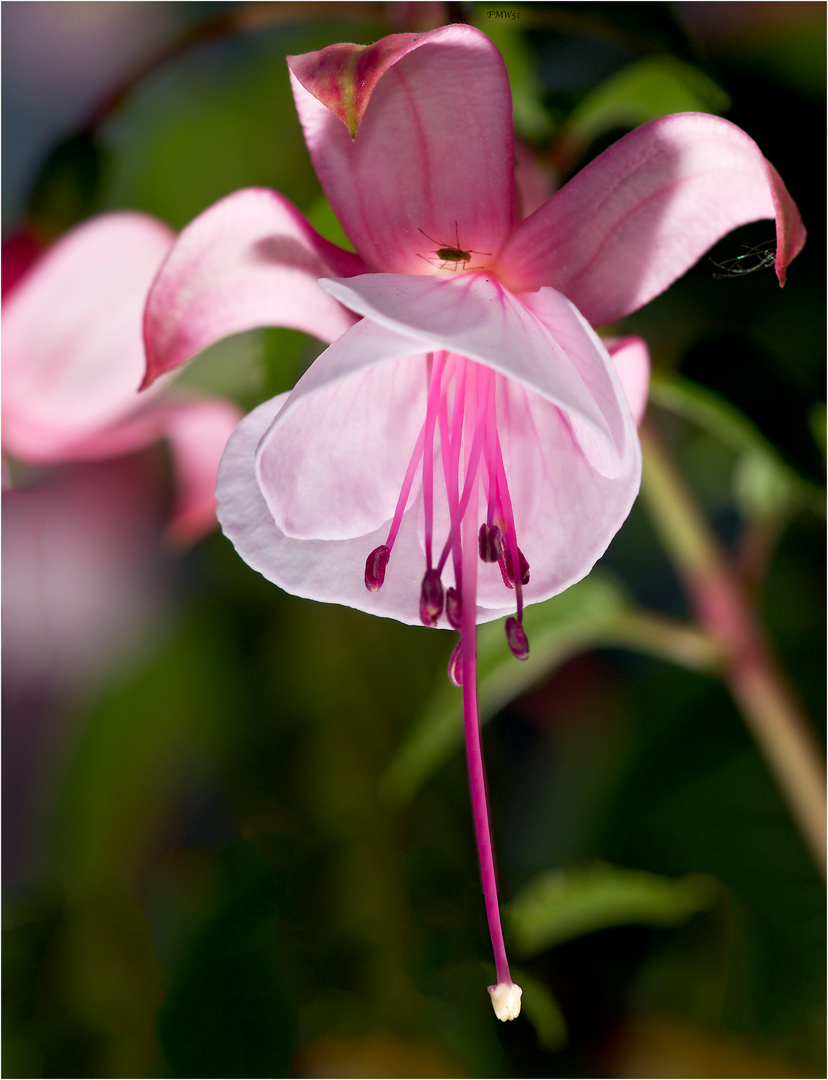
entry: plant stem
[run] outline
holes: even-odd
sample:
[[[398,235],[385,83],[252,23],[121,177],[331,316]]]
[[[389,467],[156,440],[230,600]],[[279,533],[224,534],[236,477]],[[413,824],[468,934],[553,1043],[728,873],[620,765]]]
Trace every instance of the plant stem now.
[[[645,464],[641,493],[656,529],[682,581],[699,622],[720,643],[723,657],[723,678],[777,780],[790,809],[818,865],[825,871],[826,847],[825,781],[822,755],[809,722],[784,677],[729,560],[651,426],[645,422],[640,431]]]

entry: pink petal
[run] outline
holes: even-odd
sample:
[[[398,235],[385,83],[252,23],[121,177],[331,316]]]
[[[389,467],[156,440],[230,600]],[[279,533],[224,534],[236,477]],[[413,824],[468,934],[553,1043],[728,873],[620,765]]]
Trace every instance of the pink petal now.
[[[320,356],[295,387],[272,430],[263,437],[257,454],[259,482],[279,529],[293,538],[344,539],[370,533],[392,517],[406,467],[425,415],[427,385],[424,353],[409,339],[362,320]],[[354,477],[365,477],[355,484]]]
[[[617,451],[616,434],[578,368],[604,367],[608,365],[604,346],[580,314],[566,298],[548,288],[538,303],[544,318],[530,311],[522,299],[514,297],[494,279],[481,274],[434,277],[371,274],[354,279],[321,282],[325,289],[359,314],[418,343],[412,352],[446,349],[482,363],[521,382],[582,421],[594,433],[589,452],[602,457],[601,467],[610,470]],[[338,344],[346,349],[347,340]]]
[[[635,424],[639,426],[646,410],[650,376],[650,357],[648,348],[644,340],[636,336],[629,336],[621,339],[605,339],[604,343],[609,353],[630,407]]]
[[[428,273],[439,265],[435,249],[459,245],[484,264],[497,253],[512,227],[514,166],[510,87],[501,56],[491,41],[481,32],[469,26],[450,26],[420,35],[394,35],[359,53],[347,54],[348,45],[288,59],[296,103],[313,163],[327,196],[356,249],[372,268],[402,273]],[[343,84],[353,96],[354,106],[342,105]],[[343,58],[349,68],[340,78]],[[358,127],[353,138],[346,124]]]
[[[629,133],[592,162],[514,231],[498,262],[498,272],[514,292],[532,291],[549,284],[566,295],[594,326],[605,325],[637,309],[663,291],[720,238],[739,225],[764,218],[776,218],[777,238],[776,268],[780,284],[784,284],[786,267],[801,249],[806,236],[797,209],[779,177],[750,137],[728,121],[705,114],[685,113],[657,119]]]
[[[218,465],[226,444],[242,415],[236,405],[218,398],[173,396],[158,397],[116,424],[100,429],[65,451],[67,460],[82,461],[122,456],[164,439],[168,440],[176,476],[176,502],[168,535],[176,543],[190,544],[216,526],[215,501],[214,495]]]
[[[229,195],[204,212],[184,229],[156,278],[147,302],[144,329],[148,368],[143,386],[225,336],[259,326],[284,326],[303,330],[329,342],[339,336],[355,320],[317,286],[317,278],[333,273],[348,276],[365,271],[362,260],[323,239],[292,204],[277,193],[262,189],[246,189]]]
[[[638,439],[627,398],[616,369],[603,344],[580,313],[554,289],[544,287],[536,293],[525,294],[519,299],[551,333],[563,348],[580,376],[592,402],[600,411],[605,427],[600,427],[579,410],[567,409],[567,420],[580,447],[591,467],[609,480],[616,478],[628,467],[630,447],[637,447]],[[567,313],[578,318],[565,319]],[[610,440],[606,438],[605,430],[610,432]],[[557,366],[557,357],[551,361]]]
[[[145,459],[131,458],[70,466],[51,472],[37,488],[3,494],[2,552],[6,570],[3,583],[4,677],[12,698],[23,688],[43,691],[44,687],[99,689],[101,676],[117,664],[120,670],[134,664],[150,634],[162,629],[166,601],[160,539],[163,527],[163,510],[154,473]]]
[[[625,409],[625,436],[622,451],[611,478],[592,466],[581,445],[581,433],[552,403],[524,390],[516,381],[504,381],[500,389],[505,401],[497,411],[511,422],[499,424],[506,472],[515,513],[517,540],[531,567],[530,580],[523,593],[527,604],[542,601],[561,592],[585,576],[601,556],[628,515],[639,489],[641,469],[640,448],[631,417]],[[513,596],[505,596],[498,566],[491,564],[482,567],[478,585],[478,605],[499,615],[512,613]]]
[[[547,166],[542,163],[534,151],[520,139],[515,140],[515,174],[516,220],[522,220],[544,205],[553,194],[557,186],[555,173]]]
[[[291,594],[372,611],[407,622],[419,623],[419,579],[412,599],[407,578],[403,574],[391,581],[377,594],[368,594],[364,584],[364,564],[369,552],[385,540],[386,525],[366,535],[342,540],[298,539],[287,537],[277,527],[260,488],[255,468],[257,445],[290,395],[283,394],[260,406],[244,418],[229,442],[220,466],[217,491],[219,519],[224,532],[233,543],[240,556],[253,568]],[[395,545],[394,557],[403,567],[416,564],[422,555],[414,520],[407,515]],[[381,612],[376,601],[381,596]]]
[[[3,303],[3,448],[23,460],[40,463],[63,460],[72,446],[102,427],[114,423],[140,402],[137,393],[144,365],[140,331],[142,311],[150,283],[173,239],[173,232],[156,220],[136,213],[105,214],[78,226],[52,245],[19,281]]]
[[[219,463],[228,441],[241,419],[241,412],[236,406],[222,400],[205,398],[169,403],[164,432],[169,442],[176,475],[176,503],[167,535],[178,544],[190,544],[217,526],[215,492]]]

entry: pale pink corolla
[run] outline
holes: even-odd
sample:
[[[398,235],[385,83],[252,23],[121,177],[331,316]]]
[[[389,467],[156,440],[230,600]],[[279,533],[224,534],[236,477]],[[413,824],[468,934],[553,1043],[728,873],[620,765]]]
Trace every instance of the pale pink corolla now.
[[[207,211],[183,232],[152,289],[145,318],[149,382],[218,337],[267,321],[298,327],[332,343],[291,391],[253,410],[229,442],[219,475],[219,516],[224,530],[247,563],[290,592],[399,619],[461,630],[449,674],[463,689],[472,801],[497,977],[491,999],[501,1020],[518,1015],[520,992],[510,979],[499,921],[475,698],[475,624],[505,615],[508,647],[520,658],[529,651],[521,621],[523,605],[553,596],[588,573],[627,515],[639,488],[640,454],[635,424],[646,402],[647,351],[638,338],[604,343],[592,329],[627,315],[665,289],[727,231],[750,220],[776,218],[778,280],[805,240],[799,214],[778,176],[749,137],[725,120],[695,113],[657,119],[620,140],[524,220],[516,220],[511,96],[503,61],[486,35],[466,26],[449,26],[427,34],[390,36],[369,47],[340,45],[289,60],[296,103],[316,173],[357,254],[346,253],[323,240],[281,195],[259,190],[237,192]]]
[[[71,230],[36,258],[31,250],[21,257],[21,236],[3,253],[11,278],[3,297],[2,421],[3,454],[29,464],[40,466],[117,457],[164,439],[169,441],[178,481],[177,502],[169,530],[179,540],[193,540],[215,526],[215,481],[219,458],[241,414],[233,404],[216,398],[179,393],[161,384],[147,397],[138,394],[145,364],[141,331],[143,309],[150,284],[174,240],[174,233],[159,221],[138,213],[112,213],[93,218]]]

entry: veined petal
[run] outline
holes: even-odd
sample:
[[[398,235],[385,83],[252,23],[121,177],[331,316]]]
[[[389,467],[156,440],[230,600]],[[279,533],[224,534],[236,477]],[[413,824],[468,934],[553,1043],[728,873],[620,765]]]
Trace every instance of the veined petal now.
[[[144,323],[147,366],[143,387],[223,337],[254,327],[283,326],[302,330],[331,342],[353,323],[353,317],[319,288],[316,280],[333,272],[347,276],[364,272],[363,260],[321,238],[297,208],[278,193],[263,189],[245,189],[227,196],[200,215],[183,230],[162,267],[149,294]]]
[[[565,297],[551,289],[543,289],[543,299],[537,301],[537,312],[485,274],[465,274],[442,278],[373,274],[343,281],[324,280],[321,286],[357,313],[419,344],[418,352],[444,348],[482,363],[532,389],[583,422],[593,433],[587,452],[602,459],[601,468],[610,470],[620,448],[604,407],[597,403],[592,388],[585,383],[583,373],[596,366],[603,370],[609,362],[603,345],[583,317]]]
[[[69,449],[102,427],[113,424],[141,402],[137,393],[144,365],[140,321],[149,286],[174,238],[172,231],[153,218],[133,213],[116,213],[95,217],[65,234],[33,264],[7,296],[3,305],[3,440],[5,449],[23,460],[40,463],[63,460]]]
[[[425,415],[427,384],[426,359],[411,340],[363,319],[329,347],[300,379],[269,431],[262,437],[257,454],[257,473],[262,492],[279,529],[292,538],[336,540],[368,534],[392,517],[402,481]]]
[[[217,493],[221,526],[247,563],[285,590],[318,601],[339,603],[415,625],[420,623],[419,598],[423,572],[422,493],[418,485],[412,489],[381,590],[372,594],[363,585],[366,555],[385,542],[408,451],[417,435],[398,431],[391,466],[387,471],[384,459],[361,453],[346,456],[336,470],[339,486],[356,500],[370,499],[373,485],[386,494],[385,519],[378,495],[374,526],[361,535],[354,534],[355,517],[334,537],[327,517],[342,512],[337,502],[326,503],[319,493],[330,489],[324,472],[337,438],[317,443],[308,438],[303,453],[304,482],[295,484],[292,459],[282,472],[277,466],[313,420],[317,404],[349,384],[364,386],[364,370],[311,390],[296,401],[288,393],[261,406],[244,419],[230,441],[220,467]],[[561,409],[515,381],[497,376],[498,427],[520,544],[533,569],[524,593],[527,604],[549,598],[583,577],[605,550],[632,505],[640,483],[640,453],[637,439],[627,439],[616,476],[609,480],[590,465]],[[408,412],[422,418],[425,398],[425,365],[417,358],[402,358],[366,372],[384,394],[384,411],[367,409],[358,419],[361,432],[372,426],[385,431],[385,411],[402,420]],[[504,588],[498,566],[480,564],[477,619],[482,622],[513,613],[514,595]],[[316,514],[317,536],[287,536],[277,519],[285,504],[305,498],[306,525]],[[437,536],[445,534],[447,519],[445,500],[438,495],[435,517]],[[422,390],[411,399],[419,362]],[[415,378],[407,385],[407,372],[394,376],[396,368],[411,368]],[[348,332],[355,336],[371,323],[364,322]],[[369,430],[365,437],[372,448],[377,439]],[[387,396],[396,386],[403,399]],[[292,412],[296,427],[292,430],[287,422]],[[311,434],[328,431],[321,423]],[[339,423],[349,423],[344,409]]]
[[[387,525],[363,536],[336,540],[289,538],[278,528],[260,487],[256,469],[256,453],[259,442],[277,417],[290,395],[283,394],[259,406],[244,418],[229,442],[220,466],[217,490],[218,516],[225,535],[231,540],[240,556],[253,568],[288,592],[310,599],[341,604],[415,624],[420,623],[418,603],[422,554],[413,513],[406,514],[394,548],[394,560],[402,572],[392,575],[379,593],[369,594],[364,585],[365,558],[370,551],[384,541]],[[419,566],[419,577],[408,575],[407,570]]]
[[[796,207],[775,169],[765,160],[753,140],[731,122],[706,114],[686,113],[660,118],[635,129],[590,163],[545,204],[516,228],[498,261],[498,272],[514,291],[524,293],[549,284],[566,295],[594,326],[605,325],[635,310],[666,289],[723,236],[739,225],[765,218],[776,219],[777,245],[776,269],[780,284],[784,284],[786,267],[804,245],[805,233]]]
[[[602,474],[588,459],[568,418],[551,403],[512,380],[498,379],[498,427],[513,508],[518,542],[531,568],[531,577],[524,589],[524,603],[531,604],[558,594],[588,574],[627,517],[640,487],[641,463],[640,446],[625,404],[627,435],[612,478]],[[478,621],[510,613],[510,596],[504,596],[499,570],[494,564],[481,565],[478,583]]]
[[[372,269],[415,274],[431,273],[441,262],[433,255],[437,248],[459,246],[483,264],[496,255],[512,227],[514,163],[510,85],[501,56],[486,35],[470,26],[449,26],[421,35],[393,35],[358,53],[346,54],[353,69],[342,75],[356,104],[343,109],[339,80],[331,78],[330,67],[341,68],[344,55],[327,50],[288,59],[297,107],[315,169],[328,198],[351,241]],[[336,51],[357,46],[333,46]]]

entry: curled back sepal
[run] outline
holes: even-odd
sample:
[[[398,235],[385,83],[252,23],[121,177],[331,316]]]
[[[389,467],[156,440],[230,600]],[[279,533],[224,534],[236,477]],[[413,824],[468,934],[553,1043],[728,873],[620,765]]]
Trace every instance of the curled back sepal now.
[[[352,138],[355,137],[364,113],[377,82],[389,67],[410,50],[422,35],[404,33],[388,36],[369,46],[346,43],[334,44],[318,51],[287,58],[288,66],[302,86],[344,123]]]
[[[283,326],[304,331],[330,343],[357,320],[318,286],[318,279],[336,272],[348,277],[366,271],[362,259],[324,239],[290,201],[273,190],[252,188],[231,193],[203,212],[182,231],[159,270],[147,297],[143,328],[147,367],[141,389],[219,340],[233,334],[263,326]]]
[[[563,293],[594,326],[605,326],[633,312],[661,293],[731,230],[758,219],[776,220],[776,271],[780,286],[785,283],[786,268],[803,247],[806,235],[798,210],[778,173],[747,134],[727,120],[706,114],[680,113],[655,119],[628,133],[592,161],[512,232],[497,264],[502,279],[515,293],[533,292],[548,284]]]

